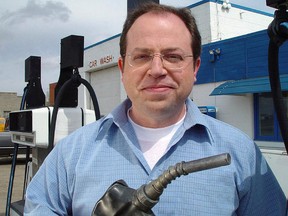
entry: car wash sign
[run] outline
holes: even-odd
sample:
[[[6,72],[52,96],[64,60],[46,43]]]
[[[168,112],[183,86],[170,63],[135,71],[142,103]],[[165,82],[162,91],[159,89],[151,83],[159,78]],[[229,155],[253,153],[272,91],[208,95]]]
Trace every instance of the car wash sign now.
[[[84,71],[89,72],[100,70],[104,68],[112,67],[117,66],[118,59],[120,55],[119,46],[120,35],[117,35],[105,40],[101,42],[95,44],[91,46],[84,49]]]
[[[112,54],[108,54],[108,55],[103,56],[97,59],[95,59],[91,60],[88,64],[90,70],[91,69],[101,66],[105,66],[114,61],[114,56]]]

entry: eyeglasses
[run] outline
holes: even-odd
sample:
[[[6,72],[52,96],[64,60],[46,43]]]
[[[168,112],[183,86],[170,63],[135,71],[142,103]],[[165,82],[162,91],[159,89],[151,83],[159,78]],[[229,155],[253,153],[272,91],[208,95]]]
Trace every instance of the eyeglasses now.
[[[160,57],[163,65],[166,69],[174,70],[177,69],[182,69],[187,66],[190,62],[185,59],[189,57],[193,57],[193,55],[192,54],[184,55],[186,54],[172,53],[168,53],[164,54],[156,53],[153,54],[149,53],[138,52],[126,55],[128,59],[128,64],[132,67],[138,68],[141,67],[150,67],[154,57]]]

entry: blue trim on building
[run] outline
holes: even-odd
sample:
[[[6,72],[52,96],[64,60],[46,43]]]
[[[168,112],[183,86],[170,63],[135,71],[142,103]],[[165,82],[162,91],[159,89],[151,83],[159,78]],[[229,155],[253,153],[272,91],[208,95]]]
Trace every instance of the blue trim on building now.
[[[109,41],[116,38],[121,36],[121,34],[116,34],[118,35],[115,35],[111,37],[96,43],[89,46],[83,49],[86,50],[96,46]]]
[[[217,1],[209,0],[204,0],[200,1],[196,3],[189,5],[186,7],[190,9],[198,6],[204,4],[208,2],[215,2]]]
[[[202,46],[201,65],[197,77],[197,84],[201,84],[232,80],[249,79],[259,77],[268,76],[268,54],[269,38],[266,30],[262,30],[257,32],[212,43],[204,45]],[[279,74],[288,74],[288,63],[287,59],[288,53],[288,44],[284,43],[280,48],[279,53]],[[215,51],[216,49],[220,50],[220,54],[216,56]],[[214,51],[212,58],[210,53]]]
[[[260,10],[254,9],[247,7],[239,5],[232,3],[231,2],[232,7],[234,7],[240,9],[246,10],[252,12],[260,14],[267,16],[273,17],[274,15],[274,14],[266,12]]]
[[[264,77],[254,78],[248,79],[228,81],[220,85],[214,89],[210,95],[210,96],[223,95],[241,94],[250,93],[254,93],[271,92],[271,88],[270,83],[269,76]],[[288,74],[280,76],[281,86],[282,91],[288,91]]]

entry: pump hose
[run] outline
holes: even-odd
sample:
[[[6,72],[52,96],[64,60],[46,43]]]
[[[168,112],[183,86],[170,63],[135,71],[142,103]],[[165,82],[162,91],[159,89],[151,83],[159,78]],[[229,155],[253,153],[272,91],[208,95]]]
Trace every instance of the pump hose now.
[[[274,19],[268,27],[267,32],[270,39],[269,43],[268,54],[268,66],[271,91],[272,96],[279,126],[282,137],[286,150],[288,155],[288,123],[287,110],[287,106],[283,97],[281,88],[281,84],[279,74],[279,48],[288,38],[288,19],[287,6],[284,4],[281,5],[279,5],[279,9],[275,11],[274,15]]]
[[[8,188],[6,204],[6,209],[5,216],[9,216],[10,214],[10,210],[12,197],[12,193],[14,180],[16,166],[18,153],[19,144],[18,143],[14,143],[14,149],[12,161],[10,174]],[[28,89],[28,87],[30,84],[29,82],[25,88],[24,88],[20,106],[20,110],[24,110],[26,101],[26,97]],[[27,154],[28,150],[30,153],[30,148],[27,147],[26,153],[26,160],[25,171],[25,175],[26,177],[27,167],[27,161],[28,161],[27,157],[30,157],[30,155],[27,156],[28,152]],[[25,188],[26,181],[24,178],[24,186]],[[24,194],[24,187],[23,189],[23,196]]]
[[[97,98],[95,93],[92,87],[89,82],[88,82],[80,76],[77,68],[76,67],[76,72],[70,79],[66,81],[60,89],[57,95],[52,114],[52,117],[50,127],[49,137],[48,152],[49,152],[53,149],[54,143],[55,130],[57,117],[58,110],[65,91],[68,86],[72,85],[76,82],[82,83],[88,90],[90,94],[93,103],[95,115],[96,120],[100,119],[100,111]]]
[[[285,147],[286,149],[287,154],[288,152],[288,126],[287,109],[285,101],[282,95],[281,85],[279,75],[278,57],[279,51],[279,46],[275,43],[271,39],[269,43],[268,60],[269,76],[272,96],[280,129]]]

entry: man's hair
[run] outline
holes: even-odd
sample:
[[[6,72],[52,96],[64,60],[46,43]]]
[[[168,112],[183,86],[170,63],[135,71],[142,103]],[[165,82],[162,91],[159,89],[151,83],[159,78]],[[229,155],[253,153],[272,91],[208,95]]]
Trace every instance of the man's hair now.
[[[192,39],[191,44],[192,52],[193,50],[194,62],[201,54],[201,37],[195,19],[191,13],[190,9],[186,8],[177,8],[170,6],[158,4],[151,2],[150,3],[146,3],[142,4],[137,8],[129,13],[128,14],[125,23],[124,22],[122,33],[120,39],[120,54],[123,58],[126,54],[127,42],[127,34],[129,30],[134,23],[140,16],[150,12],[151,13],[157,14],[161,14],[170,13],[175,15],[181,19],[184,23],[189,31]],[[181,37],[179,37],[179,40],[181,40]]]

